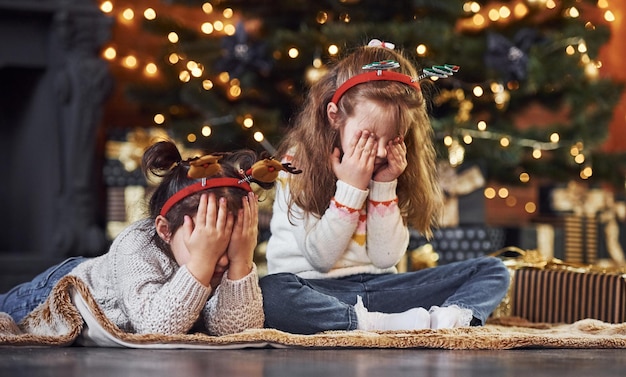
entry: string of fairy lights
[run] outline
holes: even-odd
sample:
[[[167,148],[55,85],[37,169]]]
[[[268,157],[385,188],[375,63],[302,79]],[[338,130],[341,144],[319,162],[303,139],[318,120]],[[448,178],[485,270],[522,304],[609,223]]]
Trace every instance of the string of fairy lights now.
[[[143,80],[158,80],[163,69],[159,64],[169,64],[177,69],[179,80],[183,83],[200,80],[205,91],[213,90],[218,86],[224,89],[230,99],[237,99],[244,91],[237,78],[231,78],[227,72],[212,72],[200,63],[190,60],[175,51],[168,55],[166,63],[157,62],[157,58],[138,48],[126,51],[123,46],[112,43],[103,49],[102,56],[108,61],[132,72],[141,73]],[[580,179],[587,179],[593,175],[593,169],[586,156],[583,141],[568,142],[562,141],[559,133],[553,133],[547,141],[520,138],[490,130],[487,121],[481,120],[475,124],[475,128],[462,128],[443,136],[442,141],[447,150],[450,164],[456,166],[463,163],[466,146],[471,144],[475,139],[487,139],[497,141],[501,148],[508,148],[513,144],[530,149],[533,158],[541,159],[547,151],[569,147],[572,159],[581,166]],[[460,30],[481,30],[495,23],[506,23],[522,19],[530,13],[531,8],[540,8],[546,11],[561,11],[563,17],[579,18],[583,12],[575,6],[560,10],[557,0],[518,0],[512,2],[481,6],[477,1],[467,1],[462,7],[467,16],[460,20]],[[219,11],[209,2],[205,2],[194,12],[194,17],[185,19],[186,24],[194,23],[197,30],[209,38],[235,35],[237,18],[235,10],[228,8]],[[123,0],[105,0],[100,3],[100,8],[103,13],[116,18],[121,27],[136,28],[142,18],[152,22],[162,13],[172,17],[169,7],[175,6],[159,3],[152,6],[141,8],[134,2]],[[470,88],[459,88],[447,94],[459,100],[458,120],[469,120],[473,100],[489,96],[497,108],[505,107],[512,89],[501,83],[494,82],[486,84],[477,84]],[[564,53],[572,56],[578,55],[586,76],[590,79],[597,77],[602,63],[589,57],[584,38],[571,38],[563,48]],[[236,121],[243,127],[252,131],[253,138],[272,154],[274,147],[266,140],[262,130],[256,129],[253,115],[229,116],[224,122]],[[201,137],[212,137],[214,126],[222,120],[217,119],[201,125],[197,131],[187,134],[187,141],[192,143]],[[326,71],[318,53],[305,76],[310,83],[316,80]],[[298,59],[301,49],[296,45],[284,46],[284,51],[273,51],[274,58],[287,56],[291,59]],[[609,8],[608,0],[598,0],[596,6],[606,22],[615,22],[615,16]],[[160,42],[175,45],[181,42],[181,36],[173,31],[166,34],[167,41]],[[329,56],[340,54],[340,42],[322,47]],[[153,123],[158,126],[167,125],[167,114],[158,113],[153,116]],[[414,47],[417,56],[427,56],[430,50],[427,42]],[[329,13],[321,11],[316,16],[316,21],[321,25],[331,21]],[[490,187],[484,194],[488,197],[507,195]],[[351,18],[348,13],[343,13],[338,16],[340,22],[351,23]],[[523,172],[518,176],[522,183],[530,181],[529,173]],[[526,211],[533,212],[532,206]]]

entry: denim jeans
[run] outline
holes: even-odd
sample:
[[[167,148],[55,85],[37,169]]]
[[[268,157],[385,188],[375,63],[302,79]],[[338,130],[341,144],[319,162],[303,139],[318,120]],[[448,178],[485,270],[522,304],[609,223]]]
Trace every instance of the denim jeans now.
[[[475,318],[483,324],[505,296],[510,282],[509,272],[500,259],[493,257],[481,257],[416,271],[396,274],[361,274],[335,279],[303,279],[291,273],[278,273],[264,276],[259,280],[263,295],[266,326],[288,332],[300,334],[311,334],[328,330],[353,330],[357,328],[357,320],[354,306],[358,295],[362,297],[364,305],[370,312],[397,313],[420,306],[428,310],[433,306],[444,306],[457,305],[462,308],[471,309]]]
[[[63,277],[70,273],[71,270],[86,259],[82,257],[71,257],[56,265],[49,268],[35,277],[29,282],[23,283],[0,295],[0,312],[9,313],[15,322],[19,322],[27,315],[38,306],[45,301],[56,283]]]

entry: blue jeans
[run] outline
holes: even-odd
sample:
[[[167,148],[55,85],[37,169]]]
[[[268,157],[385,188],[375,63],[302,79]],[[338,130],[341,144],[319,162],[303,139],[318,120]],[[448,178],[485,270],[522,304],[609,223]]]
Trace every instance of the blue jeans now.
[[[335,279],[303,279],[291,273],[279,273],[267,275],[259,280],[263,295],[266,326],[288,332],[300,334],[310,334],[330,330],[353,330],[357,328],[357,320],[354,307],[358,295],[362,297],[364,305],[368,310],[387,313],[398,313],[417,307],[428,309],[433,306],[446,306],[455,305],[472,310],[474,318],[482,325],[506,295],[510,281],[509,272],[500,259],[493,257],[481,257],[416,271],[397,274],[361,274]]]
[[[34,309],[46,300],[56,283],[63,277],[70,273],[71,270],[86,259],[82,257],[71,257],[60,263],[49,268],[35,277],[29,282],[23,283],[0,295],[0,312],[9,313],[15,322],[19,322]]]

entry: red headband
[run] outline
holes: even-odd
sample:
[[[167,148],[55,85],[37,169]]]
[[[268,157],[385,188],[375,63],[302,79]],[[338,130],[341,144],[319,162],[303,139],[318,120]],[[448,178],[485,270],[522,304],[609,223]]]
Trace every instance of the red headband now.
[[[202,179],[201,181],[186,187],[177,192],[169,198],[163,206],[160,212],[160,216],[165,216],[174,205],[183,199],[195,193],[212,188],[221,187],[236,187],[251,192],[252,190],[250,185],[246,181],[236,178],[219,177],[219,178]]]
[[[371,81],[397,81],[408,85],[420,90],[420,86],[418,81],[410,76],[396,72],[379,69],[359,74],[354,76],[343,83],[333,95],[331,102],[337,104],[339,100],[347,90],[357,85]]]

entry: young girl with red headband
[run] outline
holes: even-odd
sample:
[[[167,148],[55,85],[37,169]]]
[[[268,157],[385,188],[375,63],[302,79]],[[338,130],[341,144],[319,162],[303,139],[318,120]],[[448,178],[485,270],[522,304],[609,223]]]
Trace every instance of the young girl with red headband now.
[[[193,329],[215,335],[223,335],[263,326],[264,316],[256,268],[252,260],[258,234],[258,214],[257,199],[248,182],[254,181],[264,188],[272,187],[271,178],[262,182],[242,173],[253,167],[257,157],[253,151],[241,151],[201,157],[183,161],[175,143],[163,140],[148,148],[143,157],[143,169],[146,176],[152,173],[161,178],[149,202],[150,216],[129,226],[116,237],[107,253],[95,258],[71,258],[38,276],[32,281],[16,287],[0,297],[0,311],[9,313],[17,323],[45,300],[55,283],[65,275],[74,275],[85,282],[106,316],[123,331],[135,333],[156,333],[169,334],[186,333]]]
[[[484,257],[412,272],[398,273],[396,266],[405,256],[409,241],[409,225],[426,235],[431,235],[441,209],[441,196],[436,175],[436,155],[433,143],[433,133],[417,71],[410,61],[388,43],[374,41],[368,46],[360,47],[334,65],[325,76],[312,86],[302,110],[295,119],[294,125],[280,146],[278,155],[304,171],[301,175],[279,176],[271,223],[271,235],[266,249],[269,274],[261,278],[266,326],[294,333],[309,334],[329,330],[407,330],[482,325],[506,294],[509,282],[508,270],[498,258]],[[437,67],[456,71],[454,66]]]

